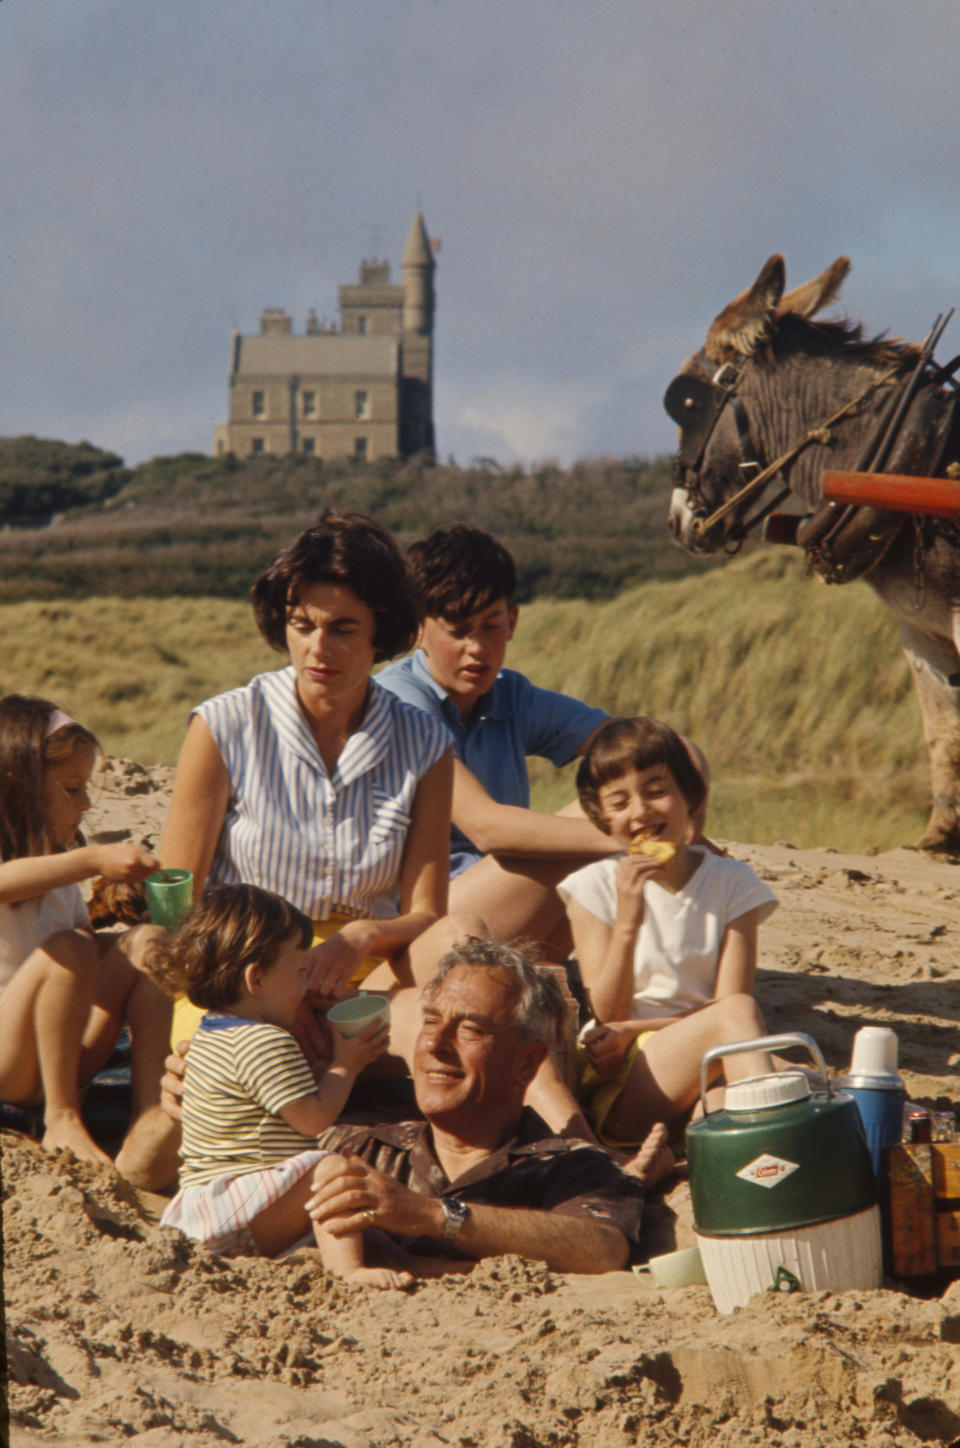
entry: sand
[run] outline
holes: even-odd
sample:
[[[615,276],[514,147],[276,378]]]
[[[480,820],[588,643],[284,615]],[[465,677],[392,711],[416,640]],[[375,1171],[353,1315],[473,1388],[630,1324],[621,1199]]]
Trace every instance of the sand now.
[[[163,1200],[133,1192],[110,1171],[3,1136],[4,1274],[12,1444],[72,1448],[136,1438],[141,1448],[209,1448],[226,1443],[292,1448],[603,1448],[620,1443],[712,1445],[948,1445],[960,1442],[960,1278],[889,1281],[878,1291],[759,1297],[730,1317],[718,1317],[706,1286],[662,1292],[631,1272],[569,1278],[515,1258],[490,1259],[466,1278],[420,1284],[411,1295],[371,1294],[326,1277],[307,1252],[279,1263],[214,1259],[155,1223]],[[960,939],[960,871],[904,849],[873,858],[783,845],[729,845],[777,890],[782,906],[764,928],[758,995],[771,1030],[803,1030],[817,1039],[832,1070],[843,1073],[856,1029],[866,1023],[891,1024],[899,1036],[902,1072],[913,1099],[955,1110],[960,1102],[957,944]],[[88,824],[100,837],[157,837],[171,775],[112,760]],[[647,1240],[651,1253],[691,1241],[689,1188],[681,1182],[650,1199]]]

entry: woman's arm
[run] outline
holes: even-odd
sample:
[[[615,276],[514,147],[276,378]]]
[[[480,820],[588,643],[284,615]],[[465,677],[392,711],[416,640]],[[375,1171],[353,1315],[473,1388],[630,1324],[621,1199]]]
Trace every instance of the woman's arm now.
[[[193,875],[195,899],[200,897],[207,879],[226,814],[230,791],[230,781],[224,761],[208,727],[197,714],[190,721],[178,761],[171,802],[158,849],[159,858],[164,866],[191,870]]]
[[[387,920],[361,920],[350,922],[332,939],[347,942],[356,950],[358,960],[370,953],[387,956],[397,956],[415,939],[446,912],[449,881],[449,840],[453,766],[452,750],[448,750],[421,779],[414,798],[399,880],[400,914]]]
[[[759,908],[755,908],[734,919],[727,927],[721,947],[715,982],[714,999],[718,999],[734,994],[753,994],[756,973]]]
[[[100,875],[123,882],[139,882],[159,868],[157,859],[143,847],[125,842],[120,844],[88,845],[48,855],[22,857],[0,864],[0,903],[10,904],[40,896],[50,891]]]

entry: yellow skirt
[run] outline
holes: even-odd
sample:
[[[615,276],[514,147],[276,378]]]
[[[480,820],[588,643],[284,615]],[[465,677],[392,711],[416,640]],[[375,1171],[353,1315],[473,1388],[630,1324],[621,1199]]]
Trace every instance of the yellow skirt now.
[[[600,1076],[589,1060],[585,1046],[577,1045],[578,1076],[576,1096],[590,1125],[601,1142],[612,1149],[627,1149],[641,1146],[641,1141],[622,1140],[605,1131],[605,1123],[625,1085],[637,1056],[655,1032],[647,1031],[638,1034],[631,1042],[623,1058],[613,1073]]]
[[[171,1046],[175,1051],[178,1041],[191,1041],[207,1008],[194,1005],[184,994],[175,998],[171,1032]],[[360,917],[337,911],[322,921],[313,921],[313,945],[320,944],[338,932],[348,921]],[[350,981],[350,987],[357,988],[370,973],[383,962],[383,957],[367,956],[357,967]]]

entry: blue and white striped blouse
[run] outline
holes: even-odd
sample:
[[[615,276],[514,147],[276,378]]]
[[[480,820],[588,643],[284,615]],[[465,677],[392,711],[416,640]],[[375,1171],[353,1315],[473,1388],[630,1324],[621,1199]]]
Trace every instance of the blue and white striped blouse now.
[[[418,782],[452,744],[447,727],[372,682],[368,704],[361,725],[349,738],[330,777],[296,699],[293,667],[253,678],[248,685],[210,699],[194,710],[209,728],[224,761],[230,780],[230,799],[209,877],[212,883],[252,883],[282,895],[316,921],[339,907],[378,920],[397,914],[400,868]]]

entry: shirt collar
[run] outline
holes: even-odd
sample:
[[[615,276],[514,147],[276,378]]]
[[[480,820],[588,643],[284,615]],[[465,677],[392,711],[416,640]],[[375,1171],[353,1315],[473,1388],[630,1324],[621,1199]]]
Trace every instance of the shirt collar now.
[[[371,678],[367,705],[359,728],[347,739],[330,782],[337,788],[351,783],[374,767],[389,750],[393,732],[391,695]],[[302,713],[295,691],[295,674],[292,666],[261,677],[263,693],[282,744],[326,777],[327,772],[308,724]]]
[[[490,690],[479,699],[474,713],[468,723],[464,720],[444,689],[433,677],[423,650],[417,649],[413,656],[412,668],[416,679],[438,699],[443,713],[448,722],[461,731],[467,731],[481,718],[506,718],[511,713],[506,696],[506,691],[501,685],[502,673],[497,676]]]

